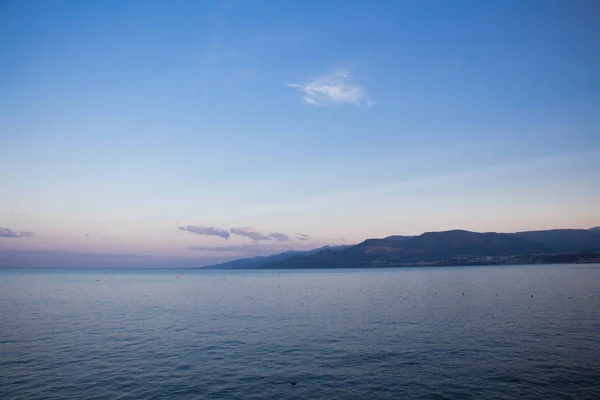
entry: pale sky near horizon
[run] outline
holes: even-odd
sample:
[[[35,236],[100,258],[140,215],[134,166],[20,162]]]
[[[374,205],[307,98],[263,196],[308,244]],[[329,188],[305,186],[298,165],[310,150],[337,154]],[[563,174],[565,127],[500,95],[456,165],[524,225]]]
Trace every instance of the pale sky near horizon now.
[[[365,238],[453,229],[508,232],[552,228],[589,228],[600,224],[600,3],[593,1],[316,1],[88,1],[1,1],[0,7],[0,252],[35,253],[39,261],[52,254],[137,255],[160,258],[189,257],[200,265],[223,259],[358,242]]]

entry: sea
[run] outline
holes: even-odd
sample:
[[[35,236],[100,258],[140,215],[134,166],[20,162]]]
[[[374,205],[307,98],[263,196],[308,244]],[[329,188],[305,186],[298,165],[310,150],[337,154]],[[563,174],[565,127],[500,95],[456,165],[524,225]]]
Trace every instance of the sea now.
[[[379,269],[254,271],[147,269],[0,269],[0,399],[463,399],[600,399],[600,264],[581,265],[550,265]]]

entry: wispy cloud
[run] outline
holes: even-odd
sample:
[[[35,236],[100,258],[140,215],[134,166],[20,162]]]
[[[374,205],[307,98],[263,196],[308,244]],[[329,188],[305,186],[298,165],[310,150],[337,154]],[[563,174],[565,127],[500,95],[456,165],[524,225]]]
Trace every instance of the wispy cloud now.
[[[298,240],[305,241],[303,240],[308,240],[310,238],[309,235],[308,235],[301,233],[297,233],[296,238]]]
[[[186,247],[187,250],[200,251],[206,251],[223,253],[238,252],[250,253],[257,252],[273,251],[272,246],[256,245],[251,245],[247,244],[245,245],[218,246],[190,246]]]
[[[289,241],[291,240],[289,236],[286,234],[284,233],[274,232],[269,234],[269,237],[273,240],[280,242],[284,242]]]
[[[9,238],[11,238],[33,237],[34,233],[30,231],[14,231],[10,229],[6,228],[0,227],[0,237]]]
[[[369,99],[364,86],[352,83],[350,80],[348,71],[338,70],[333,73],[315,79],[306,83],[299,84],[297,83],[291,83],[286,86],[294,88],[302,94],[302,100],[307,104],[314,106],[320,106],[345,104],[371,107],[376,103]]]
[[[215,236],[227,239],[232,235],[237,235],[249,238],[250,239],[255,242],[268,241],[285,242],[293,240],[290,236],[284,233],[278,232],[263,233],[252,227],[235,227],[228,230],[223,228],[191,225],[181,226],[180,225],[179,230],[193,233],[199,235]]]
[[[252,239],[254,241],[272,240],[269,236],[261,233],[254,228],[250,227],[244,227],[240,228],[231,228],[229,233],[242,236]]]
[[[274,240],[272,241],[284,242],[292,240],[287,234],[278,232],[272,232],[267,234],[263,233],[252,227],[244,227],[240,228],[231,228],[229,232],[232,234],[243,236],[251,239],[256,242]]]
[[[199,235],[215,236],[227,239],[230,237],[230,233],[226,230],[220,228],[214,227],[210,227],[191,225],[181,226],[180,225],[179,230],[190,232]]]

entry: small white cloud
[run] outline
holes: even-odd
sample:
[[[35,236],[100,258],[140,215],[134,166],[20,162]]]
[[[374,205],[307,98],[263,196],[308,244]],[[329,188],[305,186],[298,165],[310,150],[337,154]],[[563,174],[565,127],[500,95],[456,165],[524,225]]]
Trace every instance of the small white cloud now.
[[[367,95],[366,90],[363,86],[349,82],[349,75],[346,71],[340,70],[331,74],[313,80],[304,84],[291,83],[286,86],[294,88],[303,94],[302,99],[305,103],[314,106],[320,106],[340,104],[347,104],[371,107],[375,105],[375,102],[369,99]]]

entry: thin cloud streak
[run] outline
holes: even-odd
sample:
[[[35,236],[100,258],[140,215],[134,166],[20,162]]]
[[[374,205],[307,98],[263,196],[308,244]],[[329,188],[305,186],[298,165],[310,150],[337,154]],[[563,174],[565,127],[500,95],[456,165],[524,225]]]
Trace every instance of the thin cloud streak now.
[[[221,252],[227,253],[232,252],[252,252],[269,250],[273,250],[272,246],[257,245],[249,244],[244,245],[218,246],[191,246],[185,247],[185,249],[195,251]]]
[[[219,246],[191,246],[185,247],[186,250],[210,254],[217,254],[218,257],[229,257],[229,260],[252,257],[263,256],[269,256],[275,254],[279,254],[287,251],[294,250],[293,248],[280,244],[271,243],[265,244],[249,244],[241,245]]]
[[[192,225],[185,226],[180,226],[178,230],[190,232],[198,235],[215,236],[227,239],[230,237],[230,233],[226,230],[220,228],[214,227],[208,227]]]
[[[287,244],[274,242],[269,242],[267,243],[241,244],[239,245],[213,246],[188,246],[183,249],[192,251],[212,253],[222,253],[222,255],[235,253],[239,257],[247,257],[266,256],[283,253],[289,251],[298,251],[300,252],[312,250],[323,246],[327,244],[322,242],[309,242],[292,244],[290,243]]]
[[[263,36],[259,37],[260,40],[268,42],[280,43],[284,43],[286,40],[286,39],[282,37],[272,36]]]
[[[371,107],[375,105],[375,102],[369,99],[367,95],[366,90],[363,86],[349,82],[349,73],[343,70],[339,70],[331,74],[320,77],[306,83],[299,84],[297,83],[291,83],[286,86],[294,88],[302,94],[302,99],[304,103],[314,106],[341,105],[345,104],[350,105]]]
[[[430,176],[417,179],[409,179],[380,184],[363,186],[359,188],[346,190],[327,192],[305,197],[301,197],[293,200],[275,203],[265,204],[248,210],[256,214],[266,210],[270,211],[277,208],[289,207],[308,202],[327,201],[344,201],[344,198],[361,195],[365,193],[377,193],[400,188],[413,188],[426,186],[453,179],[462,179],[472,177],[481,176],[488,173],[501,172],[508,172],[527,167],[549,163],[564,162],[577,158],[600,156],[600,147],[582,151],[557,154],[546,156],[529,158],[517,161],[505,162],[487,166],[483,168],[469,168],[451,172],[439,173]]]
[[[256,242],[256,241],[271,240],[271,238],[267,235],[265,235],[259,232],[254,228],[250,227],[244,227],[240,228],[231,228],[229,233],[249,238]]]

